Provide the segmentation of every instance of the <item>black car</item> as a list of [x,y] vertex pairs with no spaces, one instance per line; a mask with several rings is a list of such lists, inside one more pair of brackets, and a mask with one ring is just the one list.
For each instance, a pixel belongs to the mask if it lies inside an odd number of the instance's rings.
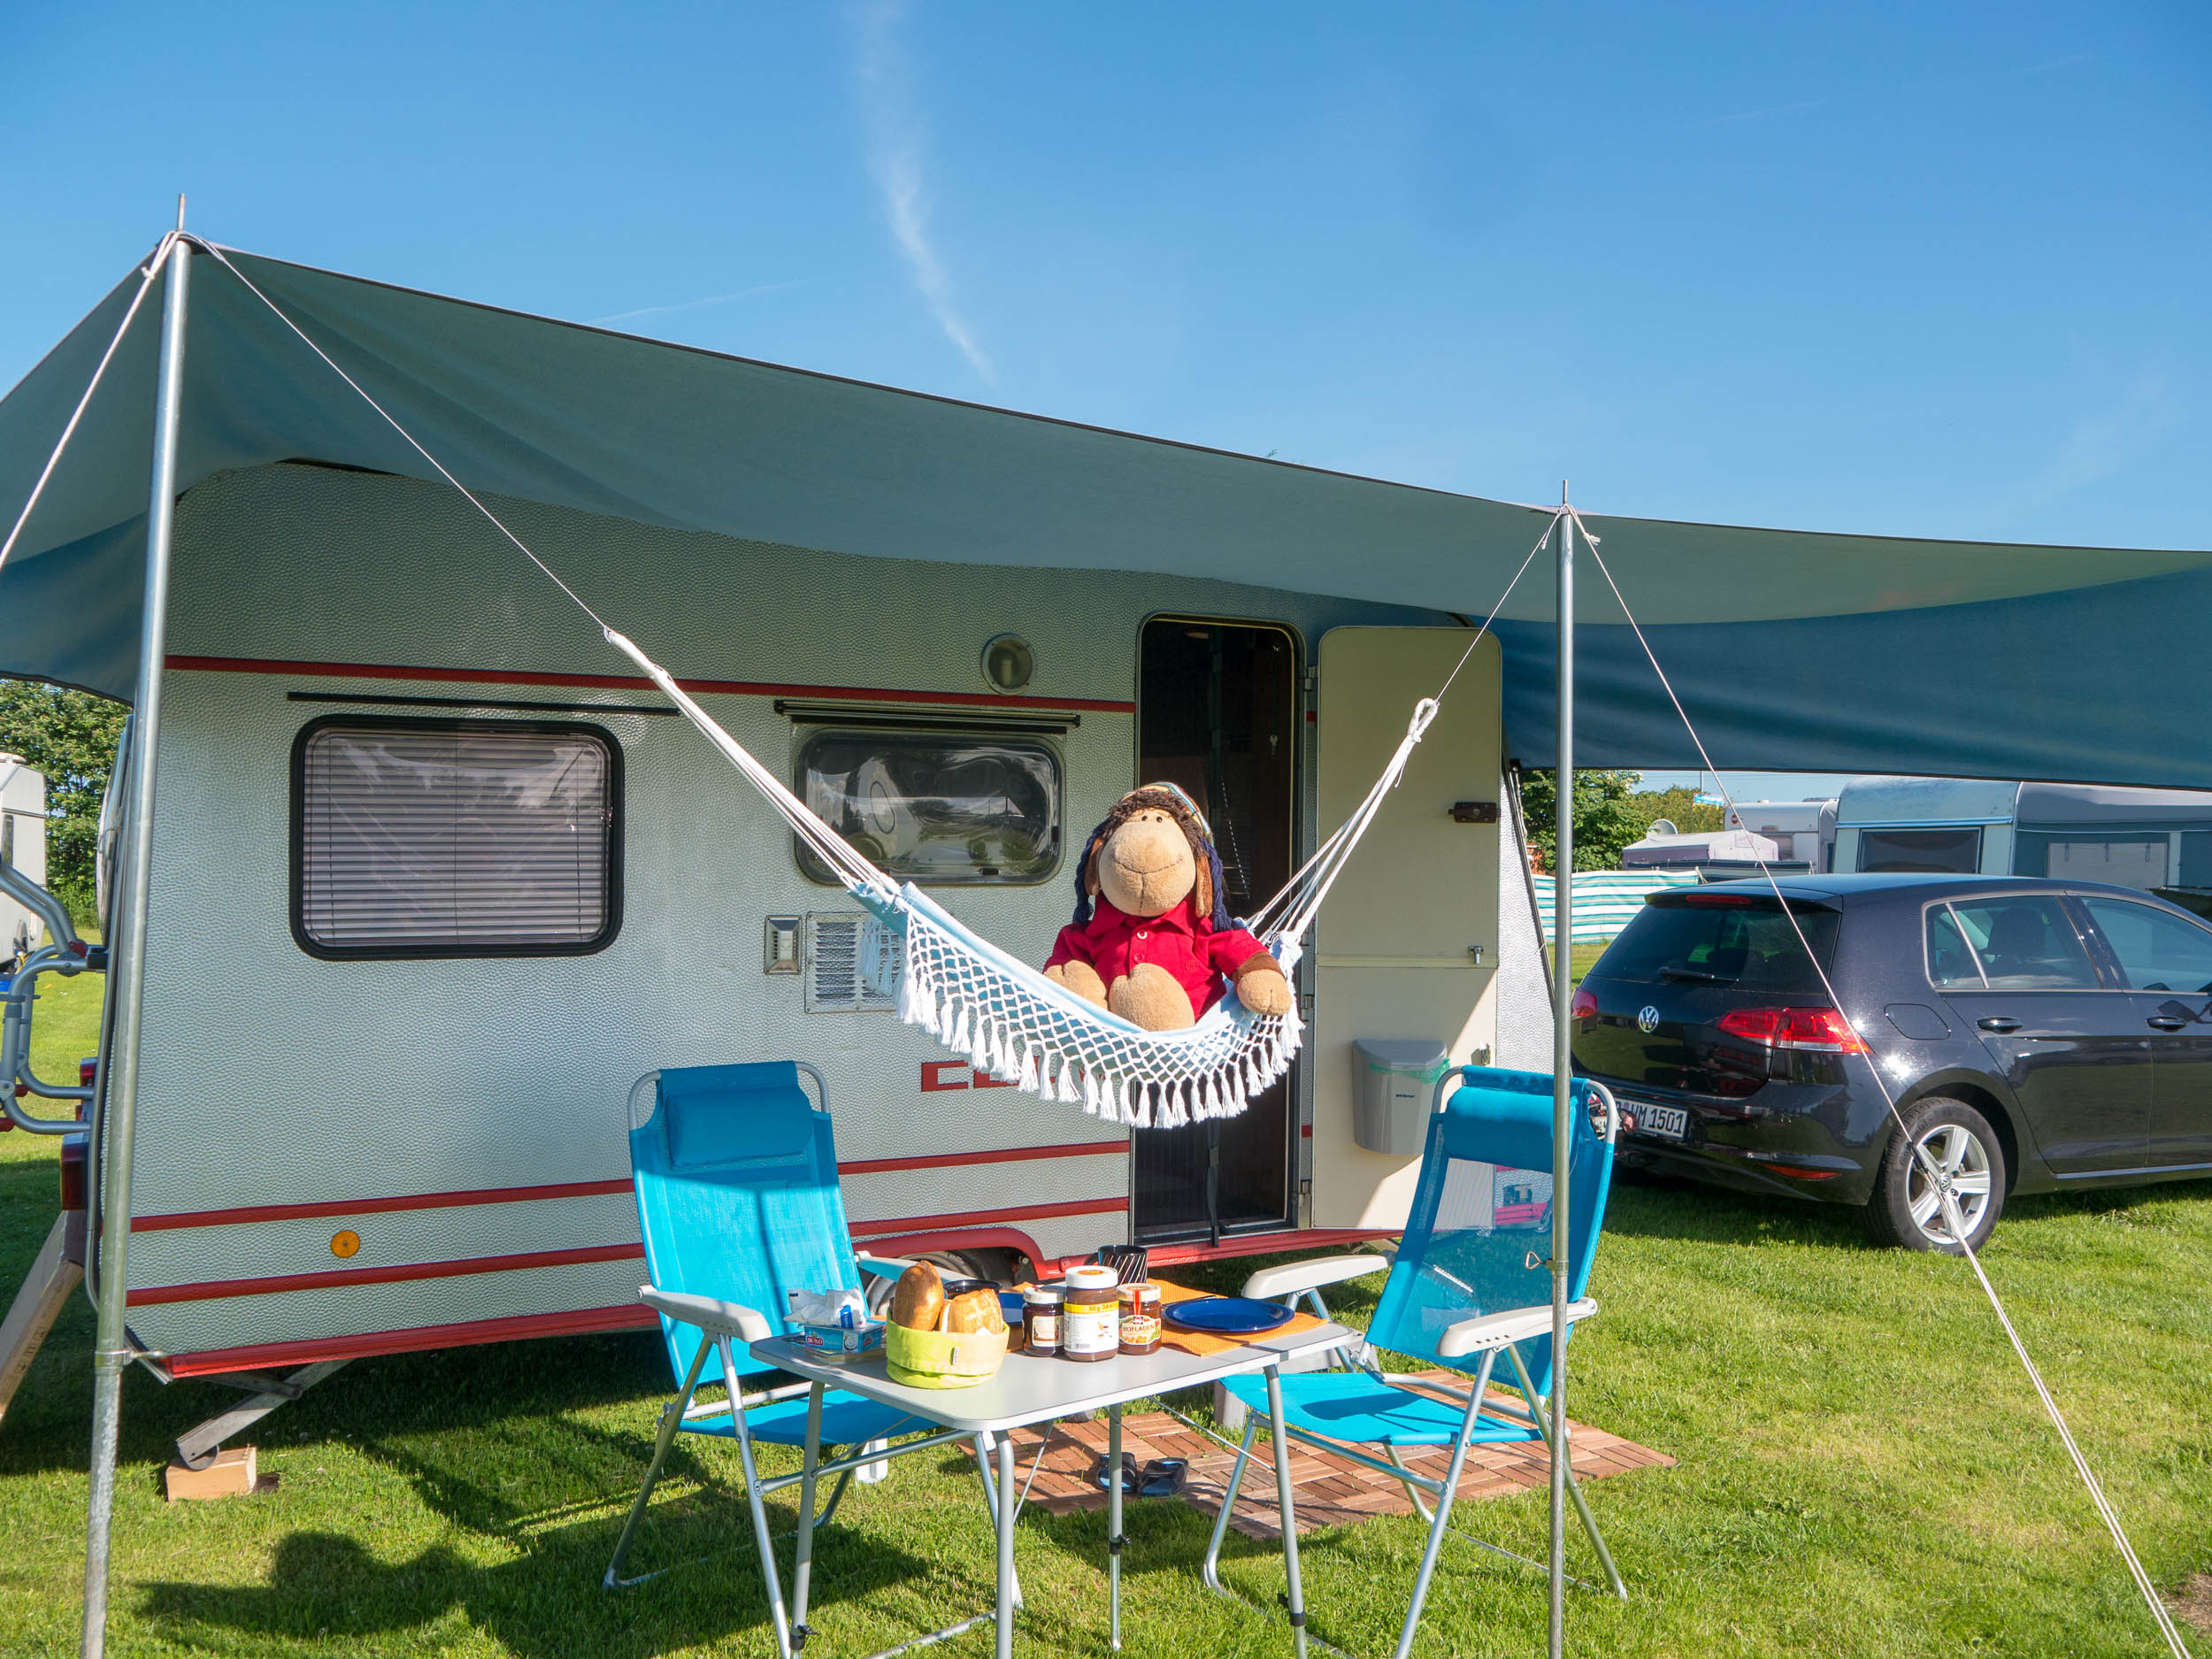
[[[1957,1248],[1912,1144],[1926,1145],[1951,1182],[1973,1244],[1988,1237],[2008,1194],[2212,1176],[2212,928],[2190,913],[2135,889],[2039,879],[1886,874],[1781,877],[1789,912],[1763,879],[1655,892],[1584,979],[1574,1001],[1573,1070],[1608,1084],[1633,1125],[1620,1137],[1620,1162],[1743,1189],[1859,1205],[1877,1241],[1915,1248]],[[1902,1136],[1873,1070],[1878,1066],[1905,1128]]]

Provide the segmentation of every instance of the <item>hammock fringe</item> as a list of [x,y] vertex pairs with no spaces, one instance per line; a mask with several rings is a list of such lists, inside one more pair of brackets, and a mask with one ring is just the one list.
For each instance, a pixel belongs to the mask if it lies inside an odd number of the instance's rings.
[[[899,1018],[966,1058],[976,1074],[1052,1102],[1078,1105],[1088,1116],[1133,1128],[1169,1128],[1235,1116],[1284,1074],[1303,1029],[1294,1010],[1277,1018],[1255,1016],[1231,992],[1189,1029],[1149,1033],[1079,999],[979,937],[910,885],[888,900],[864,893],[861,902],[904,940],[895,1003]],[[1279,937],[1268,941],[1286,965],[1294,967],[1300,950],[1295,938]]]

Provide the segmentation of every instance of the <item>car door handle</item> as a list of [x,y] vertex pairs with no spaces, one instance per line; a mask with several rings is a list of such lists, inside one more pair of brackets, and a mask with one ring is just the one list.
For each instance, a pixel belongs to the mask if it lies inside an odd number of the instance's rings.
[[2023,1022],[2017,1018],[2003,1016],[1992,1016],[1980,1018],[1977,1023],[1979,1028],[1989,1033],[2002,1034],[2016,1032],[2021,1028]]
[[2160,1031],[2175,1032],[2184,1029],[2191,1022],[2186,1018],[2171,1016],[2156,1015],[2147,1018],[2147,1025]]

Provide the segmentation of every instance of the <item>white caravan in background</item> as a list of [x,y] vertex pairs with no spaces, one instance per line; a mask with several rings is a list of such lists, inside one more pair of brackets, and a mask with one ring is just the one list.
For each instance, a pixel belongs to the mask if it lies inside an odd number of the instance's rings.
[[[0,753],[0,858],[41,886],[46,879],[46,784],[44,777],[19,756]],[[14,959],[38,944],[44,928],[40,916],[4,891],[0,891],[0,958]],[[0,973],[4,973],[6,962],[0,962]]]
[[2212,792],[2074,784],[1874,776],[1851,780],[1838,797],[1834,868],[1840,872],[1923,872],[2043,877],[2111,883],[2141,889],[2212,895]]
[[1764,836],[1775,843],[1779,859],[1801,861],[1815,873],[1831,870],[1837,818],[1837,800],[1833,797],[1788,802],[1738,802],[1725,813],[1725,827]]

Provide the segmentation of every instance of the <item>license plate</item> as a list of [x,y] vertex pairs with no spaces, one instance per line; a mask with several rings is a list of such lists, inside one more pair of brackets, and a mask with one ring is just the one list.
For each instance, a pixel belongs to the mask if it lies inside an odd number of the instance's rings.
[[1679,1141],[1686,1136],[1688,1122],[1686,1110],[1682,1108],[1629,1102],[1624,1103],[1624,1109],[1633,1117],[1636,1133]]

